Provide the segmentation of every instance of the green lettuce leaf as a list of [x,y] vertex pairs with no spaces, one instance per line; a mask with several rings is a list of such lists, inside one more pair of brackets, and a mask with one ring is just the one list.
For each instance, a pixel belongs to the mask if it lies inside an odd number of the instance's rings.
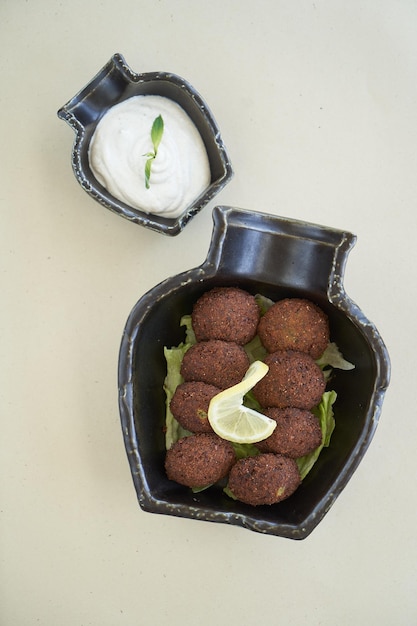
[[335,403],[337,396],[336,392],[332,390],[324,393],[321,402],[311,411],[318,417],[322,433],[322,443],[311,453],[297,459],[296,460],[302,480],[306,476],[311,469],[318,458],[323,448],[329,446],[331,436],[335,427],[335,423],[333,409],[333,404]]
[[186,330],[185,344],[189,347],[197,342],[194,331],[192,327],[192,320],[191,315],[184,315],[180,321],[180,327],[184,326]]
[[338,347],[336,343],[330,342],[322,355],[316,362],[321,368],[329,367],[345,370],[351,370],[355,368],[353,364],[345,360]]
[[264,315],[267,310],[274,304],[274,301],[260,294],[255,294],[255,299],[257,303],[260,310],[261,315]]
[[250,363],[252,363],[257,360],[263,361],[268,353],[262,344],[258,335],[254,335],[256,336],[248,343],[243,346],[248,356]]
[[260,452],[256,445],[250,444],[242,444],[231,442],[234,449],[237,459],[240,459],[248,457],[257,456]]
[[166,449],[169,449],[179,438],[189,435],[189,431],[184,430],[174,417],[170,409],[170,403],[176,389],[183,381],[181,374],[181,365],[184,355],[187,351],[196,341],[194,333],[191,324],[191,316],[185,316],[180,320],[180,325],[186,327],[186,336],[185,341],[175,347],[170,348],[164,347],[164,354],[167,366],[167,373],[164,382],[164,389],[166,396],[166,430],[165,439]]
[[168,449],[182,436],[184,436],[184,431],[173,415],[170,409],[170,403],[176,389],[183,381],[180,371],[181,363],[184,355],[190,346],[185,344],[181,344],[177,347],[173,348],[164,348],[164,353],[167,365],[167,374],[164,383],[164,389],[166,396],[166,428],[165,439],[166,449]]

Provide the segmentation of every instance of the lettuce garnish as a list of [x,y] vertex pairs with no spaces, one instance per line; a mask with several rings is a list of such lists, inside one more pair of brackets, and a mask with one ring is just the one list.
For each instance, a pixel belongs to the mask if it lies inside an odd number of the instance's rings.
[[315,414],[319,421],[322,432],[322,442],[314,451],[303,457],[296,459],[301,478],[303,480],[317,460],[323,448],[329,446],[331,436],[335,427],[335,422],[334,418],[333,405],[335,403],[337,396],[336,391],[330,391],[324,392],[320,404],[311,410]]
[[316,362],[322,369],[329,367],[345,370],[351,370],[355,368],[353,364],[345,360],[338,347],[336,343],[330,342],[322,355]]
[[173,415],[170,409],[170,403],[176,389],[183,381],[180,370],[183,357],[187,351],[196,341],[194,333],[191,324],[191,315],[181,317],[180,326],[186,326],[186,340],[175,347],[170,348],[164,347],[164,354],[167,365],[167,374],[164,383],[164,389],[166,396],[166,428],[165,439],[166,449],[168,449],[180,438],[191,433],[182,428]]

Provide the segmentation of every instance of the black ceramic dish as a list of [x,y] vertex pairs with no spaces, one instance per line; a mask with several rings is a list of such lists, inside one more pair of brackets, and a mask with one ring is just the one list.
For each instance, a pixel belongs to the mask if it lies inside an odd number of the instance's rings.
[[[309,535],[328,511],[353,474],[369,445],[377,425],[385,392],[389,382],[390,368],[389,356],[378,331],[346,294],[343,287],[343,275],[348,253],[357,240],[353,234],[303,222],[225,207],[215,207],[213,212],[214,228],[207,258],[201,266],[166,280],[144,295],[132,310],[123,335],[119,363],[119,401],[123,434],[134,483],[140,505],[146,511],[237,525],[256,531],[301,540]],[[272,506],[251,507],[228,498],[219,487],[196,493],[167,479],[164,470],[164,438],[165,400],[163,385],[166,370],[163,347],[178,345],[184,338],[184,331],[179,326],[181,316],[191,312],[193,304],[203,292],[215,286],[237,285],[254,294],[260,293],[274,300],[294,296],[306,297],[321,306],[329,316],[332,341],[336,341],[345,358],[356,365],[352,371],[336,371],[330,385],[338,394],[335,410],[336,427],[329,447],[323,450],[318,460],[297,491],[287,500]]]
[[[217,124],[209,108],[202,98],[188,82],[175,74],[164,72],[158,72],[135,74],[127,64],[122,55],[116,53],[97,75],[78,93],[58,111],[58,117],[66,121],[76,133],[72,154],[72,165],[76,178],[85,191],[92,197],[107,208],[135,223],[167,235],[178,235],[192,217],[196,215],[229,181],[233,174],[232,167]],[[164,96],[178,103],[187,113],[198,129],[206,147],[211,169],[211,185],[189,206],[185,207],[183,212],[177,219],[170,219],[140,211],[127,205],[113,197],[95,178],[90,168],[88,157],[89,144],[100,119],[111,107],[133,96],[150,94]]]

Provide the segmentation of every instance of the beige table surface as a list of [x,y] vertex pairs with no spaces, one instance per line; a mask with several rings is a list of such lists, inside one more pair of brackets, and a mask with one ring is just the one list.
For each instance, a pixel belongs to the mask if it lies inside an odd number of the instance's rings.
[[[1,151],[1,385],[0,622],[2,626],[236,625],[407,626],[417,624],[417,462],[416,377],[417,75],[417,3],[413,0],[192,1],[2,0],[0,5]],[[116,368],[121,335],[128,314],[139,297],[161,280],[204,262],[211,235],[213,202],[176,238],[165,237],[136,226],[100,207],[77,185],[70,166],[73,131],[55,114],[116,52],[121,52],[135,71],[167,70],[184,76],[200,91],[212,109],[232,158],[236,177],[215,201],[351,230],[359,238],[346,267],[345,288],[384,337],[392,359],[392,378],[377,432],[361,465],[326,517],[307,539],[299,542],[223,525],[144,513],[138,506],[123,445],[118,413]]]

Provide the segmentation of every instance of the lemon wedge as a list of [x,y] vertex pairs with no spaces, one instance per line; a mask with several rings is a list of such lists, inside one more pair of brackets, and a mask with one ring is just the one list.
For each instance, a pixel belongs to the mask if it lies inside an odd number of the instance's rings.
[[222,438],[235,443],[255,443],[269,437],[276,427],[276,422],[255,410],[243,406],[243,397],[251,389],[265,376],[269,368],[263,361],[255,361],[250,366],[241,382],[222,391],[211,399],[208,411],[208,419],[215,433]]

